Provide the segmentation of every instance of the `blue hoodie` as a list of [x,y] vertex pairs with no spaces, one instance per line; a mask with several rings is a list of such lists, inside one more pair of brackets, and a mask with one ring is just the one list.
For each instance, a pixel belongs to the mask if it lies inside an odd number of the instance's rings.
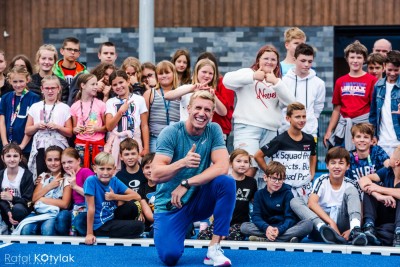
[[279,231],[279,235],[282,235],[285,231],[293,226],[297,223],[298,219],[294,212],[292,210],[290,206],[290,202],[293,197],[290,186],[284,183],[281,188],[276,192],[272,194],[269,193],[266,187],[257,191],[254,198],[253,211],[251,215],[252,221],[259,229],[261,231],[265,232],[269,225],[270,226],[277,227]]

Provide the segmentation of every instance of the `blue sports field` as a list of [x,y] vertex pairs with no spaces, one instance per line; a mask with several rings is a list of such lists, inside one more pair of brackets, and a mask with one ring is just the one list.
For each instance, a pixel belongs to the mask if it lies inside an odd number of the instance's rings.
[[[87,246],[83,244],[84,238],[68,237],[18,237],[20,243],[16,243],[16,237],[0,236],[5,243],[0,244],[0,266],[25,266],[42,265],[67,266],[164,266],[162,262],[158,259],[156,250],[152,239],[139,239],[131,240],[98,238],[97,245]],[[358,247],[343,245],[334,245],[302,243],[298,244],[279,243],[243,242],[226,241],[222,243],[226,256],[232,260],[233,266],[339,266],[368,266],[391,267],[400,266],[400,248],[378,247]],[[187,240],[184,254],[177,266],[205,266],[202,262],[206,252],[207,241]]]

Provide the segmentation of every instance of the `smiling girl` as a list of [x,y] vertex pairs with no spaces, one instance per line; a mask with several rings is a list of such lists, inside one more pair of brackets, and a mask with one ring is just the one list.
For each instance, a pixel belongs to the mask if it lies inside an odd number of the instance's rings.
[[178,86],[178,76],[174,65],[170,62],[164,60],[157,64],[156,69],[156,73],[157,83],[156,87],[145,92],[144,96],[149,113],[150,146],[150,151],[155,153],[157,136],[159,135],[162,129],[171,124],[179,121],[180,117],[180,107],[178,101],[170,101],[165,99],[163,96]]
[[96,98],[98,88],[96,75],[91,74],[81,74],[78,79],[77,84],[79,91],[76,98],[78,99],[71,107],[71,113],[73,125],[73,131],[76,136],[75,143],[75,147],[79,152],[79,154],[85,168],[90,168],[92,161],[99,152],[103,151],[105,143],[104,140],[106,130],[105,123],[105,118],[106,104],[100,100]]
[[216,105],[215,112],[221,116],[225,116],[227,114],[227,110],[225,106],[218,98],[215,94],[215,90],[217,83],[217,78],[218,80],[215,64],[211,60],[207,59],[202,59],[197,62],[195,67],[192,84],[183,85],[170,92],[165,95],[165,99],[170,100],[180,99],[181,103],[180,104],[181,108],[180,115],[180,120],[184,121],[188,119],[188,107],[191,95],[196,91],[201,90],[206,90],[215,95]]
[[14,226],[15,226],[27,216],[29,215],[29,205],[32,200],[34,186],[32,174],[30,171],[19,166],[19,165],[22,160],[22,150],[17,144],[13,143],[4,146],[2,153],[2,159],[6,166],[6,169],[0,171],[0,185],[1,189],[0,200],[1,219],[7,224],[9,230]]
[[117,96],[108,100],[106,104],[106,127],[109,132],[106,146],[104,150],[110,152],[117,159],[116,165],[118,170],[120,165],[119,156],[119,143],[129,136],[138,142],[140,149],[142,155],[149,153],[149,139],[148,116],[148,111],[143,97],[130,93],[129,88],[129,78],[125,71],[119,70],[110,74],[110,81],[113,91]]
[[24,129],[27,122],[28,111],[33,104],[40,101],[39,97],[35,94],[28,90],[27,83],[29,82],[30,78],[28,71],[23,67],[14,67],[8,74],[8,81],[13,86],[14,92],[10,92],[3,96],[0,106],[0,131],[2,143],[3,145],[7,145],[8,143],[15,142],[19,145],[22,150],[25,157],[29,159],[29,154],[32,146],[31,137],[25,134],[21,129]]
[[[282,106],[286,106],[295,100],[294,96],[280,79],[279,55],[275,47],[268,45],[261,47],[257,54],[255,63],[249,68],[245,68],[235,71],[226,73],[223,80],[224,85],[228,88],[236,92],[237,98],[237,102],[233,116],[235,122],[234,127],[234,148],[241,148],[247,150],[252,156],[261,147],[265,145],[277,135],[277,131],[281,124],[283,119],[282,112]],[[247,174],[253,177],[257,169],[255,167]],[[263,180],[260,175],[259,179],[263,184]],[[256,166],[255,161],[253,165]]]
[[36,187],[34,191],[32,200],[35,204],[34,205],[35,213],[31,213],[27,218],[22,221],[20,225],[16,230],[14,234],[29,235],[45,235],[49,236],[58,235],[68,235],[71,217],[69,211],[66,209],[69,207],[71,200],[71,187],[67,179],[65,179],[62,169],[61,158],[62,149],[57,146],[49,146],[45,152],[45,160],[48,171],[40,174],[40,182]]
[[[41,82],[44,77],[47,76],[53,75],[53,67],[58,57],[57,51],[54,45],[49,44],[45,44],[38,48],[36,55],[36,64],[35,68],[37,73],[33,74],[31,82],[28,85],[30,90],[39,95],[41,95]],[[67,103],[69,91],[69,86],[67,82],[63,79],[59,78],[60,83],[62,88],[61,99],[62,102]]]
[[54,76],[47,76],[43,78],[41,90],[45,100],[33,104],[28,113],[28,119],[26,124],[25,133],[29,136],[33,136],[32,150],[29,159],[28,166],[34,176],[46,171],[46,166],[44,160],[44,151],[50,146],[58,146],[63,149],[68,147],[67,137],[72,137],[72,122],[69,106],[59,101],[61,86],[58,77]]

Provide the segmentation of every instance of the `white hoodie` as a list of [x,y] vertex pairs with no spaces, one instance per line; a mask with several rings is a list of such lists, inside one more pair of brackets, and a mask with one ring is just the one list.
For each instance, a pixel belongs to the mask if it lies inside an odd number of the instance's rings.
[[[324,107],[326,90],[325,86],[325,82],[316,76],[316,72],[311,68],[308,77],[301,78],[294,73],[295,68],[291,68],[287,73],[282,80],[284,82],[296,99],[295,101],[302,103],[306,106],[306,113],[307,119],[306,124],[302,131],[309,134],[313,135],[315,137],[317,136],[318,124],[318,119]],[[289,128],[289,123],[284,119],[282,126],[279,130],[280,134],[285,131]],[[283,116],[286,117],[286,108],[283,108]]]
[[279,128],[282,122],[282,107],[285,106],[294,101],[294,96],[280,79],[276,85],[263,81],[253,80],[254,71],[250,68],[244,68],[236,71],[226,73],[223,79],[223,83],[225,87],[236,92],[237,102],[233,115],[235,122],[254,126],[270,130],[275,131]]

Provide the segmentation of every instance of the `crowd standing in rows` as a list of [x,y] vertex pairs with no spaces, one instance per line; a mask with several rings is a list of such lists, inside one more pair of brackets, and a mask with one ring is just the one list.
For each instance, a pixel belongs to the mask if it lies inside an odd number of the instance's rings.
[[[128,57],[119,68],[114,65],[117,58],[116,46],[110,42],[101,43],[98,54],[99,64],[89,72],[79,60],[80,44],[78,39],[71,37],[65,39],[60,50],[63,59],[59,59],[54,45],[44,44],[37,50],[34,67],[25,55],[17,55],[7,67],[5,51],[0,50],[0,131],[2,148],[0,182],[1,233],[19,235],[84,235],[87,244],[96,243],[96,236],[136,238],[147,232],[154,240],[161,260],[169,265],[175,265],[183,253],[183,240],[193,236],[193,222],[203,221],[198,238],[211,240],[204,264],[218,266],[229,266],[232,262],[222,254],[220,240],[234,240],[299,242],[307,236],[312,240],[339,244],[400,246],[400,69],[400,52],[392,49],[390,42],[384,39],[376,40],[372,54],[358,41],[349,44],[344,51],[350,72],[337,79],[333,92],[333,111],[325,134],[318,130],[318,120],[324,107],[326,91],[324,82],[312,68],[315,52],[300,28],[290,28],[285,33],[286,58],[281,61],[277,49],[270,44],[260,47],[252,66],[221,75],[218,70],[218,59],[208,51],[199,55],[191,73],[190,51],[178,49],[170,59],[155,64]],[[327,174],[316,177],[316,145],[320,135],[325,147],[330,148],[326,156]],[[234,150],[229,157],[226,145],[230,133],[234,139]],[[211,223],[204,227],[204,219]]]

